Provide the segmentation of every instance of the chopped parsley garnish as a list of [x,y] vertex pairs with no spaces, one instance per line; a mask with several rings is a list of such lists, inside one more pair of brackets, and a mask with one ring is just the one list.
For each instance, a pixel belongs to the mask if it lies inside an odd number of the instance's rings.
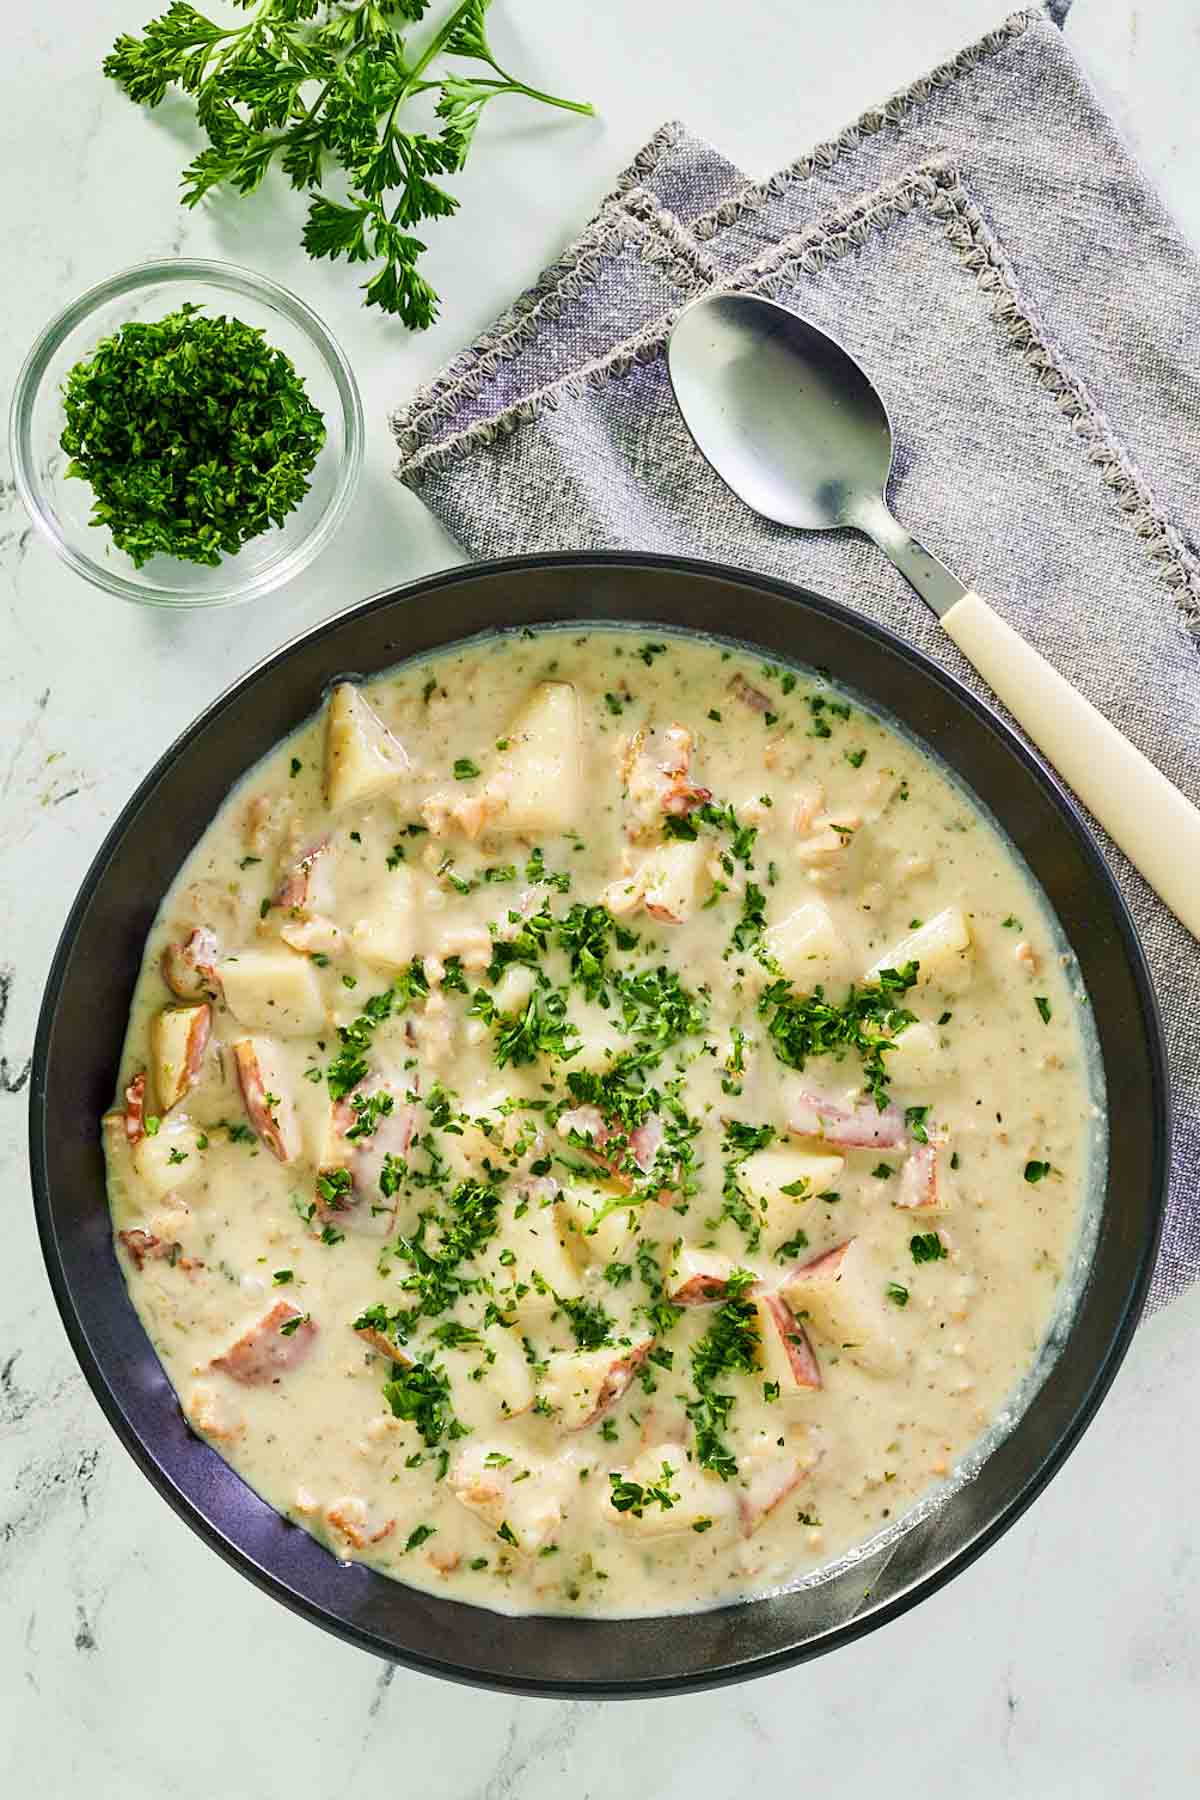
[[809,995],[797,995],[786,980],[775,981],[765,989],[758,1003],[759,1013],[769,1015],[767,1031],[776,1055],[786,1066],[803,1071],[809,1059],[829,1055],[842,1059],[850,1049],[859,1057],[868,1089],[880,1111],[886,1106],[889,1075],[885,1061],[898,1036],[917,1016],[899,1003],[917,980],[918,964],[911,961],[898,970],[882,969],[877,980],[860,987],[851,986],[845,1000],[838,1005],[827,999],[820,985]]
[[871,1172],[873,1178],[881,1180],[890,1180],[895,1173],[894,1167],[881,1160]]
[[905,1120],[906,1126],[915,1141],[922,1144],[928,1144],[929,1140],[926,1122],[930,1109],[928,1105],[909,1106],[905,1110]]
[[1048,1161],[1028,1160],[1024,1168],[1024,1181],[1035,1185],[1051,1173],[1051,1165]]
[[887,1283],[885,1290],[886,1297],[901,1309],[907,1305],[909,1297],[909,1290],[900,1284],[893,1281]]
[[783,1261],[793,1260],[810,1244],[806,1232],[802,1229],[798,1229],[793,1235],[776,1249],[775,1254],[776,1259]]
[[205,316],[200,305],[188,302],[162,319],[126,321],[70,370],[62,389],[65,420],[59,444],[69,459],[65,474],[88,483],[92,496],[91,525],[108,527],[114,545],[139,568],[157,554],[212,567],[270,528],[280,526],[309,491],[309,477],[325,442],[325,424],[292,361],[257,329],[232,316]]
[[455,780],[464,781],[476,778],[481,774],[480,768],[473,760],[464,757],[456,759],[453,765],[453,773]]
[[280,1286],[290,1284],[294,1279],[294,1272],[290,1269],[282,1269],[274,1272],[273,1277],[273,1283]]
[[910,1251],[914,1264],[921,1264],[945,1259],[948,1255],[946,1248],[937,1232],[911,1236],[909,1244]]
[[1035,1004],[1044,1023],[1049,1025],[1052,1015],[1052,1008],[1050,1000],[1044,996],[1035,996]]
[[435,1534],[437,1528],[426,1524],[420,1524],[411,1531],[403,1547],[403,1553],[407,1553],[419,1547]]
[[398,1370],[394,1377],[383,1385],[383,1394],[395,1418],[414,1423],[427,1447],[436,1447],[446,1437],[453,1439],[465,1435],[466,1428],[455,1417],[451,1404],[449,1381],[443,1369],[416,1361],[411,1367]]
[[755,1373],[760,1340],[754,1304],[743,1297],[745,1289],[755,1282],[753,1271],[738,1269],[728,1278],[728,1297],[718,1310],[714,1322],[692,1350],[692,1377],[698,1396],[685,1407],[695,1433],[695,1453],[700,1464],[728,1480],[737,1474],[737,1461],[723,1436],[734,1401],[733,1394],[719,1392],[715,1384],[733,1372]]
[[610,1471],[610,1504],[619,1513],[629,1513],[636,1518],[641,1518],[646,1507],[655,1504],[665,1511],[674,1507],[679,1499],[678,1492],[671,1492],[670,1483],[675,1473],[669,1461],[661,1464],[661,1479],[652,1484],[641,1484],[624,1478],[616,1471]]
[[573,1298],[556,1295],[558,1305],[568,1319],[577,1347],[585,1351],[599,1348],[610,1342],[613,1325],[613,1320],[601,1304],[582,1298]]
[[279,1328],[280,1334],[286,1336],[292,1335],[303,1325],[310,1322],[311,1315],[307,1313],[292,1316],[283,1322]]

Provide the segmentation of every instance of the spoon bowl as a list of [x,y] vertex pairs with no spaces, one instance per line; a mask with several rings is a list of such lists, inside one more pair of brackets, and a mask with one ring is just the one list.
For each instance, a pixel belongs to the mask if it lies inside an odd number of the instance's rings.
[[678,405],[698,448],[728,486],[755,511],[782,524],[810,531],[856,524],[863,496],[884,492],[892,466],[892,431],[884,403],[860,367],[839,343],[788,309],[750,295],[725,292],[686,309],[670,339],[669,372]]

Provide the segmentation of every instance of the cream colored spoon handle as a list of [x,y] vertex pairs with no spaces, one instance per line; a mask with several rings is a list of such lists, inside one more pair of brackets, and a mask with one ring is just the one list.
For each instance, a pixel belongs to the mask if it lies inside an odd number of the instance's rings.
[[1200,939],[1200,811],[1023,638],[1010,628],[975,591],[968,591],[941,615],[940,623],[1043,754],[1184,925]]

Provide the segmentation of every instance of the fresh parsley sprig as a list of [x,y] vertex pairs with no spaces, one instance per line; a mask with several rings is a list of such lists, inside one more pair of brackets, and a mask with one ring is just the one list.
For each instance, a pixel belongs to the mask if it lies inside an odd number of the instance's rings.
[[[485,105],[502,95],[517,95],[575,113],[593,114],[592,105],[547,94],[515,78],[499,64],[485,32],[490,0],[461,0],[420,49],[410,49],[406,29],[424,19],[430,0],[234,0],[249,16],[244,24],[219,25],[184,0],[172,0],[165,13],[149,22],[140,37],[121,34],[102,67],[135,102],[155,108],[174,87],[192,96],[207,143],[183,172],[183,203],[193,207],[215,188],[227,187],[246,195],[259,187],[274,163],[310,201],[302,242],[309,256],[378,264],[365,287],[366,303],[397,316],[412,329],[425,329],[437,316],[438,296],[416,267],[427,245],[412,232],[419,222],[452,216],[460,204],[439,182],[463,168]],[[409,103],[435,93],[433,130],[410,122]],[[457,58],[483,67],[463,73],[454,67],[427,74],[438,57]],[[322,191],[331,176],[345,195],[335,200]]]

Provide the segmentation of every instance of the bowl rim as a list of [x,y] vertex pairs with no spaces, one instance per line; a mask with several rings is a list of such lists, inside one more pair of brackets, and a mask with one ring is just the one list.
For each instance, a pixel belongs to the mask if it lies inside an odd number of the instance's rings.
[[[361,393],[351,364],[335,334],[304,299],[277,281],[243,265],[212,259],[169,256],[131,265],[96,283],[57,312],[38,334],[19,368],[10,404],[8,439],[14,484],[34,526],[63,562],[92,584],[125,600],[174,612],[227,606],[263,596],[296,577],[318,557],[340,525],[357,488],[365,454],[365,424]],[[345,445],[332,494],[313,526],[296,546],[256,573],[189,597],[137,582],[69,543],[44,493],[32,440],[32,412],[51,360],[71,332],[107,303],[150,286],[188,282],[208,285],[260,301],[287,317],[308,339],[328,369],[338,394],[344,423]]]
[[[230,1565],[290,1610],[336,1637],[391,1662],[472,1687],[529,1696],[599,1699],[640,1698],[699,1691],[774,1673],[847,1644],[902,1615],[966,1569],[1010,1528],[1057,1473],[1095,1415],[1121,1364],[1143,1310],[1162,1233],[1171,1145],[1170,1081],[1160,1010],[1133,917],[1092,832],[1070,793],[999,715],[917,647],[852,607],[794,583],[711,560],[645,552],[555,552],[491,559],[455,566],[377,592],[298,633],[227,686],[170,744],[139,783],[99,846],[65,922],[48,973],[36,1030],[29,1090],[29,1152],[35,1216],[50,1285],[71,1345],[96,1400],[127,1451],[172,1510]],[[92,1349],[70,1289],[54,1219],[47,1166],[46,1078],[52,1031],[74,938],[129,823],[174,760],[242,692],[301,647],[341,628],[350,617],[429,598],[466,581],[567,568],[657,569],[757,588],[848,625],[920,669],[998,738],[1044,792],[1109,900],[1139,1006],[1153,1105],[1149,1126],[1151,1227],[1143,1238],[1103,1354],[1087,1379],[1085,1391],[1048,1451],[987,1523],[898,1594],[824,1630],[819,1638],[698,1672],[582,1683],[490,1671],[390,1643],[377,1631],[331,1612],[228,1538],[164,1468],[127,1418],[105,1367]],[[498,1621],[506,1616],[457,1601],[468,1621]],[[749,1599],[716,1609],[729,1615],[762,1602]],[[497,635],[510,628],[498,617]]]

